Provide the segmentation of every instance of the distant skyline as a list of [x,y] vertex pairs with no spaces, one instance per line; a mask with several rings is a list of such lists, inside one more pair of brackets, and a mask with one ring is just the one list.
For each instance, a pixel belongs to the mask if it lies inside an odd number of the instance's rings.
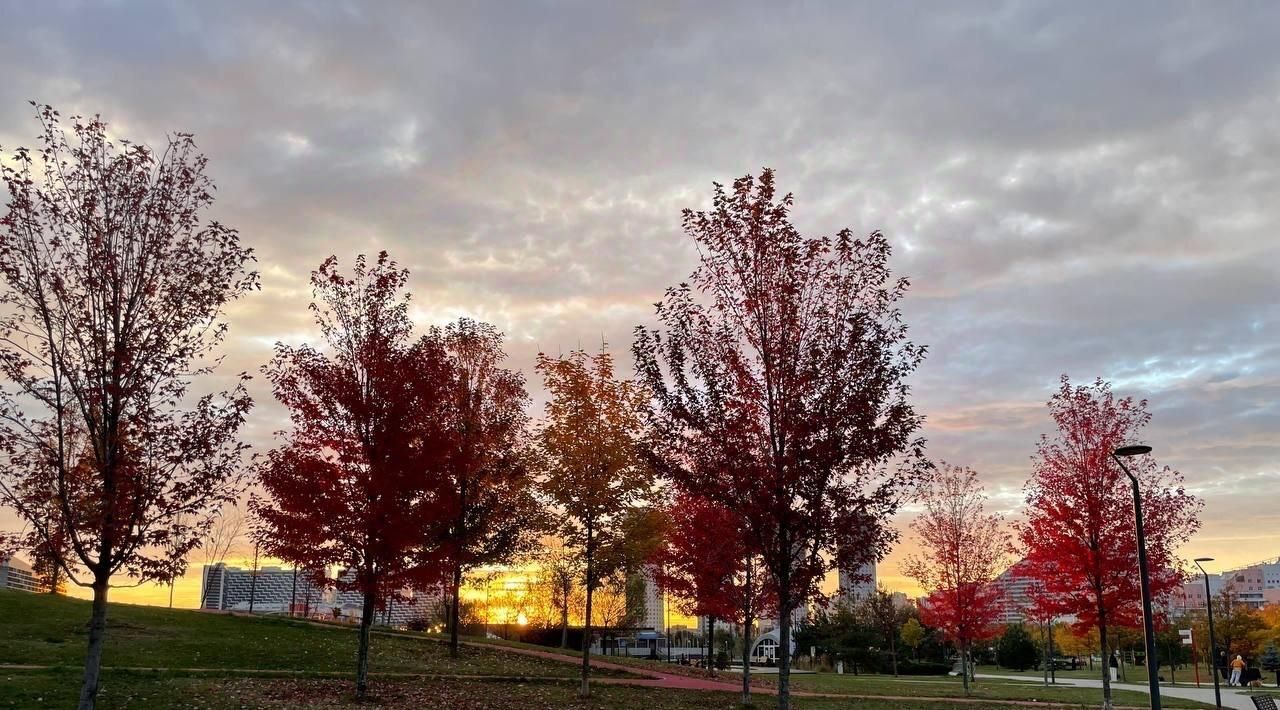
[[[263,289],[232,306],[223,376],[260,367],[276,342],[311,339],[306,275],[331,253],[348,265],[357,253],[385,249],[411,271],[417,322],[424,326],[466,315],[490,321],[508,334],[509,365],[527,373],[538,414],[544,398],[532,370],[535,353],[607,341],[625,366],[634,325],[653,322],[653,302],[692,271],[696,256],[679,226],[681,208],[706,208],[713,183],[774,167],[782,188],[796,193],[795,224],[808,235],[883,230],[896,246],[892,266],[914,284],[905,305],[913,339],[931,352],[911,383],[932,458],[977,469],[997,507],[1016,519],[1037,438],[1052,427],[1044,404],[1064,372],[1081,384],[1100,376],[1152,404],[1147,441],[1205,502],[1203,528],[1182,555],[1217,557],[1214,570],[1280,555],[1280,44],[1280,5],[1265,2],[1076,4],[1040,2],[772,4],[527,2],[428,6],[422,3],[4,3],[0,34],[0,146],[34,145],[37,128],[27,99],[53,104],[63,113],[101,113],[117,135],[158,145],[166,132],[194,132],[219,188],[212,216],[238,229],[258,255]],[[261,452],[286,421],[259,375],[246,438]],[[897,568],[913,541],[907,534],[878,572],[888,589],[915,591]],[[167,603],[167,588],[113,591],[115,600]],[[175,595],[194,604],[200,579],[197,564]],[[12,513],[0,510],[0,530],[15,527]]]

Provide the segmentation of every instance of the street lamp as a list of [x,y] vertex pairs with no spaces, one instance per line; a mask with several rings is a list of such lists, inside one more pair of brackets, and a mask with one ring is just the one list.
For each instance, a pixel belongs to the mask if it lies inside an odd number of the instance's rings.
[[1123,463],[1122,458],[1150,454],[1152,447],[1144,445],[1128,445],[1115,449],[1111,455],[1132,483],[1136,529],[1146,652],[1146,662],[1150,694],[1150,710],[1161,710],[1159,681],[1149,577],[1139,484],[1137,479]]
[[1212,611],[1211,594],[1208,575],[1201,564],[1203,562],[1213,562],[1214,558],[1203,557],[1193,560],[1202,573],[1204,579],[1210,641],[1210,658],[1209,669],[1214,681],[1216,707],[1221,710],[1221,700],[1218,673],[1215,667],[1217,658],[1216,639]]

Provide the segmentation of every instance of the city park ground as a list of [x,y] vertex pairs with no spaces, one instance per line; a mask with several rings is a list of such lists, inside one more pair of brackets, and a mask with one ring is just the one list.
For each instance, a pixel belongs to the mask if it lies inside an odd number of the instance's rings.
[[[250,617],[115,604],[110,606],[100,707],[299,708],[356,706],[352,699],[356,636],[354,629],[276,617]],[[718,680],[708,680],[702,671],[643,660],[610,657],[593,659],[592,698],[582,701],[575,696],[579,659],[562,651],[517,643],[470,640],[459,659],[451,659],[440,638],[404,632],[376,633],[371,646],[371,705],[384,707],[491,708],[648,708],[654,710],[701,710],[738,707],[737,674],[720,672]],[[72,707],[77,696],[89,614],[89,602],[61,597],[0,590],[0,707]],[[1060,686],[1045,688],[1036,678],[979,678],[968,702],[957,678],[862,676],[819,673],[793,676],[793,689],[800,694],[792,704],[799,710],[857,707],[872,710],[946,708],[969,710],[1028,707],[1097,707],[1101,696],[1096,689]],[[770,707],[773,678],[756,677],[757,707]],[[1114,697],[1121,706],[1147,707],[1145,694],[1119,689]],[[1192,701],[1167,697],[1166,708],[1212,707]]]

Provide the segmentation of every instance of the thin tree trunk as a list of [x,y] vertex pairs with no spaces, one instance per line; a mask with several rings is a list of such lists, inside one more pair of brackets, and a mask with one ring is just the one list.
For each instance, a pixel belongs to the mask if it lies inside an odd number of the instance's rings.
[[965,697],[970,697],[970,679],[968,665],[969,661],[968,650],[969,645],[967,641],[961,643],[960,653],[962,682]]
[[568,601],[568,590],[566,590],[565,599],[561,609],[561,628],[562,630],[560,646],[563,650],[567,648],[567,636],[569,616]]
[[590,653],[593,592],[593,556],[591,548],[591,532],[588,526],[587,554],[586,559],[586,596],[584,626],[582,649],[581,683],[579,693],[580,697],[585,698],[590,696],[589,679],[589,657]]
[[742,656],[743,663],[742,682],[742,705],[747,706],[751,705],[750,678],[750,657],[752,638],[752,628],[754,620],[751,601],[752,595],[751,560],[748,558],[745,570],[745,587],[746,598],[744,609],[743,643]]
[[781,659],[779,666],[778,697],[778,710],[790,710],[790,662],[791,616],[792,610],[785,605],[779,604],[779,644],[778,649]]
[[1107,627],[1104,616],[1099,620],[1099,632],[1102,661],[1102,670],[1103,710],[1109,710],[1113,709],[1111,686],[1111,666],[1112,656],[1109,647],[1107,635]]
[[1046,625],[1045,634],[1045,642],[1043,654],[1043,681],[1046,688],[1049,684],[1049,675],[1051,663],[1050,646],[1048,627]]
[[1053,661],[1055,656],[1053,638],[1053,621],[1051,618],[1048,624],[1048,640],[1049,656],[1050,660],[1049,664],[1050,670],[1050,681],[1052,684],[1056,684],[1056,667]]
[[896,653],[896,640],[891,631],[890,640],[890,647],[892,670],[893,677],[898,677],[898,669]]
[[256,584],[258,573],[258,558],[259,552],[258,543],[255,542],[252,574],[251,579],[251,585],[249,605],[249,612],[251,615],[254,611],[256,592]]
[[369,649],[371,627],[374,618],[376,603],[376,592],[365,592],[363,599],[363,607],[360,626],[357,665],[356,696],[358,700],[363,700],[367,694],[368,684]]
[[79,710],[94,710],[96,702],[96,697],[100,683],[101,658],[105,633],[108,586],[106,578],[96,579],[92,587],[94,593],[88,639],[88,646],[85,662],[83,681],[79,702]]
[[450,617],[448,622],[450,635],[449,640],[449,650],[451,658],[459,658],[459,652],[460,590],[462,575],[461,565],[455,565],[453,570],[452,591],[453,602],[449,610]]
[[707,646],[706,667],[709,676],[714,676],[713,658],[714,654],[714,628],[715,620],[714,616],[709,615],[706,617],[707,625]]

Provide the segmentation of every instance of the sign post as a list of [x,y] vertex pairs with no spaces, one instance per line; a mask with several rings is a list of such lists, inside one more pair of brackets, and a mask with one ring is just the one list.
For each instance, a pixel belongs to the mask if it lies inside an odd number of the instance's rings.
[[1192,630],[1190,629],[1180,629],[1179,633],[1182,645],[1191,645],[1193,660],[1193,666],[1195,670],[1195,677],[1196,687],[1200,688],[1200,681],[1197,655]]

